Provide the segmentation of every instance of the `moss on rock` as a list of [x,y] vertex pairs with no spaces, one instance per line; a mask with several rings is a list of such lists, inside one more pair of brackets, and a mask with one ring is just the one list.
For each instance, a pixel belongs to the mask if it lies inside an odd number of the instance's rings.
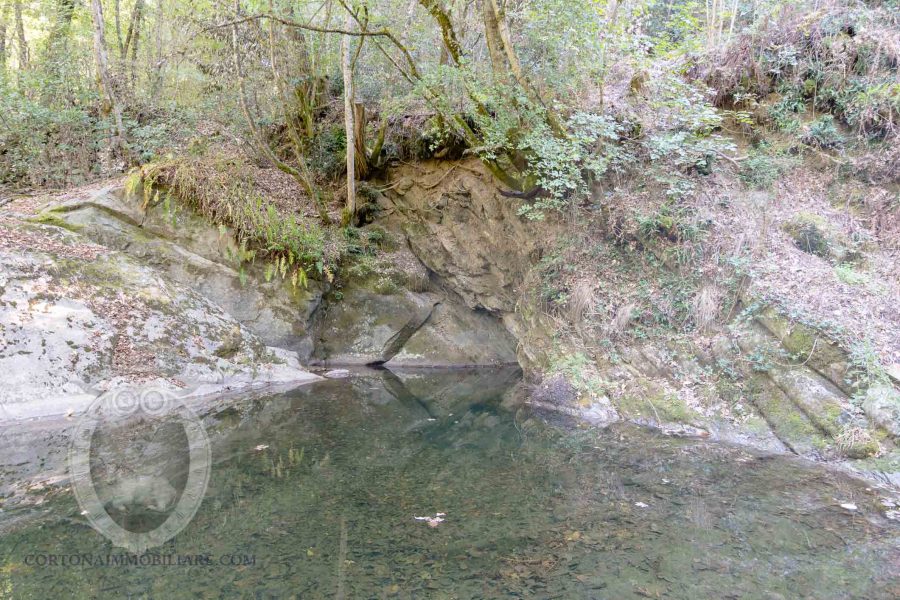
[[636,420],[652,420],[659,424],[668,423],[677,423],[695,425],[702,421],[701,415],[689,407],[675,394],[670,392],[654,381],[647,378],[640,378],[630,383],[622,394],[616,397],[615,402],[618,409],[625,418]]
[[70,223],[63,219],[59,211],[47,210],[40,213],[30,221],[31,222],[58,227],[70,231],[77,233],[81,231],[81,227],[75,224]]
[[779,340],[782,346],[800,362],[806,364],[847,394],[852,394],[855,390],[846,380],[849,367],[848,355],[837,343],[826,334],[805,324],[791,320],[770,306],[761,312],[756,319],[762,326]]
[[817,453],[831,446],[833,441],[821,431],[766,375],[758,374],[752,378],[750,393],[753,403],[777,436],[783,443],[796,452],[807,455]]
[[828,259],[831,255],[831,250],[829,240],[825,230],[825,224],[823,218],[807,213],[801,213],[792,220],[784,224],[783,228],[791,237],[795,245],[804,252]]

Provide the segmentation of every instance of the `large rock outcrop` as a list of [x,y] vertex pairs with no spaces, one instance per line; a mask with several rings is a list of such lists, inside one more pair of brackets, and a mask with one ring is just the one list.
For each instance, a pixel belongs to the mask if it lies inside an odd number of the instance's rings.
[[392,176],[397,185],[386,196],[387,221],[404,231],[414,254],[457,293],[469,307],[483,309],[496,314],[515,312],[527,273],[540,257],[540,249],[545,244],[548,228],[539,228],[517,215],[517,202],[501,196],[493,179],[476,160],[453,165],[437,162],[427,162],[415,167],[400,167]]
[[213,301],[266,344],[297,352],[301,362],[332,365],[385,364],[389,366],[442,367],[491,366],[516,363],[515,340],[495,315],[468,307],[454,292],[427,285],[428,272],[405,246],[384,250],[381,262],[392,265],[386,271],[367,274],[350,273],[338,278],[337,288],[329,283],[310,280],[306,287],[295,287],[277,277],[268,282],[260,265],[240,261],[241,251],[229,229],[216,227],[189,209],[172,202],[145,206],[141,198],[128,194],[121,188],[112,186],[88,197],[53,204],[42,212],[42,219],[74,231],[105,247],[115,249],[165,274],[169,279],[189,287]]
[[326,298],[316,314],[317,339],[314,359],[323,364],[365,364],[392,367],[460,367],[516,365],[516,341],[497,317],[483,310],[469,308],[451,291],[432,284],[427,271],[405,246],[396,247],[382,250],[380,266],[370,274],[351,277]]
[[302,369],[295,352],[271,347],[209,298],[123,253],[95,243],[63,227],[26,221],[13,216],[0,219],[0,374],[0,411],[5,419],[70,413],[82,409],[105,390],[137,381],[152,382],[200,395],[262,384],[312,381],[318,378]]
[[552,347],[555,325],[538,307],[534,294],[534,268],[539,263],[543,250],[551,245],[557,227],[548,223],[536,224],[518,216],[519,202],[501,195],[494,179],[476,159],[451,164],[439,161],[428,161],[415,165],[403,165],[391,172],[392,187],[381,200],[381,223],[403,233],[413,254],[438,280],[472,309],[485,312],[497,318],[517,341],[516,351],[518,363],[528,372],[539,372],[545,365]]
[[[543,381],[522,397],[533,404],[588,418],[602,412],[602,424],[620,418],[677,434],[697,434],[778,451],[790,451],[813,459],[839,461],[851,458],[856,468],[896,471],[897,449],[888,439],[896,428],[895,405],[896,387],[885,383],[890,394],[871,394],[864,407],[858,400],[863,390],[850,380],[851,364],[846,350],[825,335],[779,313],[777,308],[744,293],[730,323],[720,325],[691,340],[682,335],[681,344],[658,338],[646,341],[597,328],[584,333],[559,310],[551,317],[541,296],[542,285],[552,285],[541,270],[542,259],[560,247],[567,225],[550,215],[546,222],[534,223],[517,214],[521,201],[501,195],[494,180],[475,159],[455,162],[427,161],[413,165],[402,165],[391,171],[391,184],[380,202],[382,224],[404,233],[411,251],[441,283],[459,296],[470,307],[486,311],[500,319],[517,342],[517,359],[531,380]],[[623,252],[654,252],[636,242]],[[663,255],[653,257],[663,268],[676,269]],[[599,235],[592,241],[599,246],[618,244]],[[739,308],[763,306],[762,310],[743,316]],[[597,282],[615,296],[612,282]],[[605,347],[614,359],[594,350]],[[585,269],[584,263],[560,268]],[[621,285],[640,284],[625,277]]]
[[98,244],[121,251],[162,272],[171,280],[190,287],[205,297],[212,299],[228,313],[267,344],[298,352],[302,360],[306,361],[312,352],[312,337],[307,325],[321,298],[323,286],[312,280],[307,288],[294,287],[279,278],[267,282],[258,266],[241,262],[241,251],[228,229],[216,227],[189,209],[172,202],[144,206],[141,198],[128,194],[119,186],[103,190],[86,199],[75,199],[52,205],[45,211],[54,221],[80,233]]

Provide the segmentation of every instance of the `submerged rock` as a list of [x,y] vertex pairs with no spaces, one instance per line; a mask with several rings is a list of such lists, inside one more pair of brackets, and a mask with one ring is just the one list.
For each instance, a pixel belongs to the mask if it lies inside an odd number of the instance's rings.
[[603,428],[621,420],[620,414],[607,396],[588,392],[577,387],[564,373],[553,373],[545,378],[531,393],[526,400],[527,404],[542,410],[547,410],[581,418],[595,426]]
[[531,395],[531,400],[539,403],[553,405],[567,405],[576,404],[578,397],[578,391],[565,375],[561,373],[557,373],[544,378],[544,379]]

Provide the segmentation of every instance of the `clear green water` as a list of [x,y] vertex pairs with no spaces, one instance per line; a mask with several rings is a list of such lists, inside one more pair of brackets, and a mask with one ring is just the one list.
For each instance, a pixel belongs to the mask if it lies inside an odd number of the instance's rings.
[[[515,378],[500,372],[456,373],[395,378],[387,375],[326,382],[273,397],[245,401],[206,416],[215,463],[204,503],[189,526],[158,553],[211,556],[212,564],[188,566],[37,566],[26,564],[28,555],[113,554],[119,552],[85,523],[71,495],[61,491],[19,526],[8,527],[0,542],[0,598],[756,598],[900,598],[900,525],[885,518],[880,492],[848,477],[784,457],[761,457],[742,449],[697,441],[666,438],[627,426],[601,431],[569,428],[500,409],[501,394]],[[218,565],[224,555],[252,556],[252,565]],[[447,513],[436,528],[413,517]],[[854,513],[838,506],[849,501],[859,506]]]

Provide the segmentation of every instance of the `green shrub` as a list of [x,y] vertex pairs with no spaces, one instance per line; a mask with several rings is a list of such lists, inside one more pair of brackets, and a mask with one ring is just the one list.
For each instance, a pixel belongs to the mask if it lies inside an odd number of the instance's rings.
[[741,165],[739,176],[742,181],[751,188],[767,190],[771,188],[774,182],[786,172],[792,166],[793,162],[789,157],[770,154],[764,146],[750,152],[748,157]]
[[842,145],[844,141],[835,124],[834,116],[830,115],[824,115],[810,124],[802,138],[803,142],[812,146],[825,149],[838,147]]
[[107,124],[99,120],[82,105],[56,107],[43,103],[29,95],[23,94],[0,77],[0,114],[2,118],[0,129],[0,183],[58,187],[85,182],[94,176],[97,157]]
[[896,80],[896,67],[891,77],[883,81],[859,81],[851,85],[846,95],[846,100],[843,104],[843,113],[848,123],[857,128],[861,132],[873,137],[885,137],[896,135],[900,126],[900,84]]
[[788,132],[796,131],[799,127],[798,115],[804,113],[806,109],[805,103],[800,95],[794,90],[787,88],[786,92],[778,102],[769,107],[768,114],[777,129]]

